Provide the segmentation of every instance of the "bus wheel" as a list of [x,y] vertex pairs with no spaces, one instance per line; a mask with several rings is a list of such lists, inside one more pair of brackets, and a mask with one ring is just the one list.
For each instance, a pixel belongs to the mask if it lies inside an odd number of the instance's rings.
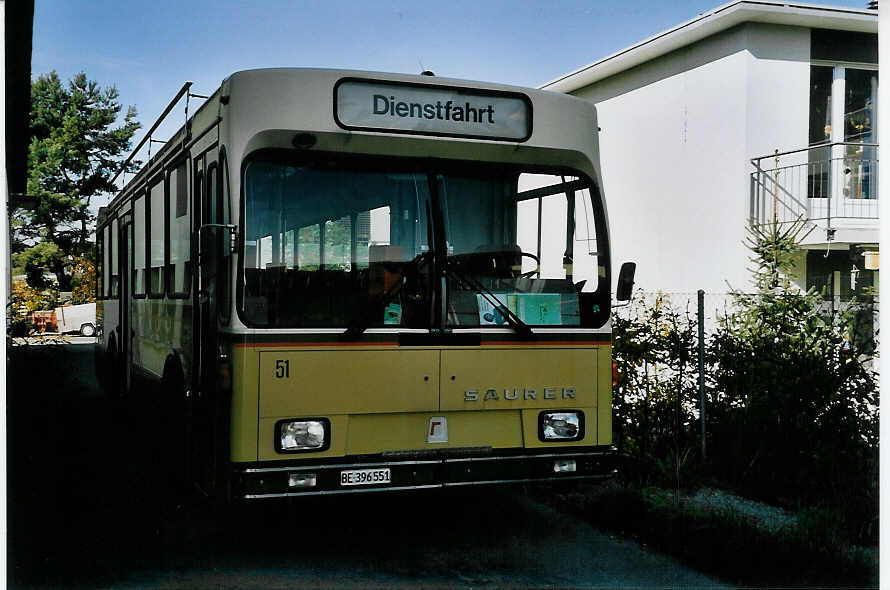
[[79,332],[81,336],[91,337],[95,335],[95,328],[92,324],[88,323],[81,326]]

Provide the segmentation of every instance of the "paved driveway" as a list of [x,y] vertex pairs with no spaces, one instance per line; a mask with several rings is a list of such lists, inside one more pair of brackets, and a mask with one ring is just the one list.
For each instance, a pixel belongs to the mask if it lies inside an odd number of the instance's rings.
[[160,500],[161,487],[142,439],[148,433],[164,437],[164,424],[144,424],[126,405],[102,398],[93,375],[93,347],[74,342],[56,345],[19,347],[12,350],[8,395],[9,567],[11,587],[211,588],[340,587],[722,587],[721,583],[637,544],[602,532],[519,489],[479,488],[452,493],[377,494],[217,508],[201,504]]

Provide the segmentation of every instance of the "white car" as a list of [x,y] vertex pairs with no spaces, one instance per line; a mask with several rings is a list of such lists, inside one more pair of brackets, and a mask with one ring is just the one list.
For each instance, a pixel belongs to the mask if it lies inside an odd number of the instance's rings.
[[96,332],[96,303],[87,303],[87,304],[64,306],[55,308],[55,312],[57,328],[59,333],[78,333],[84,336],[93,336]]

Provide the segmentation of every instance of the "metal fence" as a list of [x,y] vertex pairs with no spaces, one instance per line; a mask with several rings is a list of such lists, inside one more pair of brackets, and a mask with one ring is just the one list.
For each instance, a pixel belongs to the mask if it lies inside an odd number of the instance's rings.
[[[637,319],[652,315],[646,311],[661,308],[664,316],[675,312],[681,325],[693,325],[702,337],[710,338],[719,328],[722,322],[729,316],[741,310],[735,293],[727,292],[681,292],[647,291],[638,289],[629,305],[615,308],[614,314],[625,319]],[[879,295],[863,295],[852,298],[826,296],[819,308],[826,318],[852,312],[848,327],[851,343],[858,348],[878,356],[877,343],[879,339],[880,315]],[[756,293],[743,293],[755,297]]]
[[749,215],[751,224],[788,223],[803,219],[815,222],[829,228],[833,226],[833,221],[843,219],[878,219],[878,144],[838,142],[757,157],[751,160],[754,170],[751,174]]

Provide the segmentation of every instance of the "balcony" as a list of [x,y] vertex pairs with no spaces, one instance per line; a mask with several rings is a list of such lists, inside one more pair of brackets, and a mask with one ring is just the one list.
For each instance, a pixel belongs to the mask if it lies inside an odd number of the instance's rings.
[[803,218],[812,230],[804,241],[804,245],[824,244],[834,242],[858,243],[877,242],[878,226],[878,144],[855,142],[840,142],[823,144],[802,149],[756,157],[751,160],[754,169],[750,178],[749,221],[754,225],[791,223]]

